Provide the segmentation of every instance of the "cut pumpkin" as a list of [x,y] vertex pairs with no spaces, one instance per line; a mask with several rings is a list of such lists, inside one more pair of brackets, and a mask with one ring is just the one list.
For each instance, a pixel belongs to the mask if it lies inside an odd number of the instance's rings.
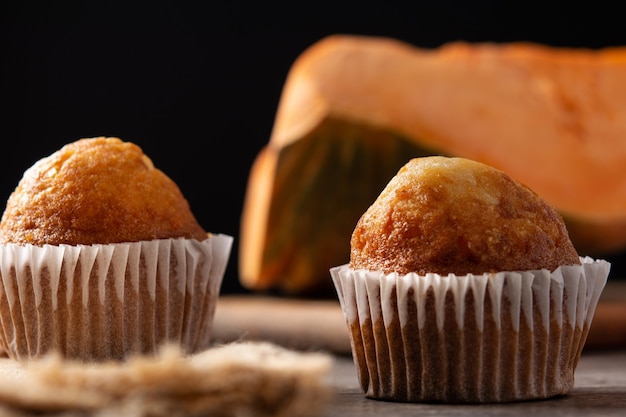
[[349,240],[357,220],[401,166],[413,157],[436,154],[459,156],[483,162],[501,170],[533,189],[564,216],[572,239],[580,254],[593,255],[618,252],[626,248],[626,48],[608,48],[601,50],[555,48],[531,43],[451,43],[436,49],[423,49],[393,39],[358,36],[336,35],[323,39],[309,48],[295,61],[284,85],[270,141],[258,157],[250,173],[241,226],[239,268],[242,285],[255,290],[277,289],[293,294],[332,293],[328,270],[349,260]]

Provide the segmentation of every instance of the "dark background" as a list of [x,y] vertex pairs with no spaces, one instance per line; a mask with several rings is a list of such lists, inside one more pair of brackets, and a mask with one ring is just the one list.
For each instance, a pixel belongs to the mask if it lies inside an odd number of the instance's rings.
[[165,1],[137,2],[96,1],[46,2],[42,5],[27,0],[0,4],[0,200],[6,201],[27,167],[66,144],[83,137],[114,136],[139,144],[156,165],[178,183],[200,223],[209,231],[234,235],[235,243],[222,292],[242,291],[237,276],[239,221],[249,169],[255,156],[268,141],[284,80],[292,63],[303,50],[325,36],[337,33],[373,35],[394,37],[422,47],[436,47],[450,41],[532,41],[551,45],[594,48],[626,44],[626,24],[618,2],[524,2],[446,1],[378,2],[271,2]]

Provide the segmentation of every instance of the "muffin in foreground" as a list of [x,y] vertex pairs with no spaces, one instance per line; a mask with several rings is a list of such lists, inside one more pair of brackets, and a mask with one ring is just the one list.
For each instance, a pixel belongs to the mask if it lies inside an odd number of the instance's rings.
[[232,236],[208,233],[198,224],[178,186],[154,165],[137,145],[114,138],[97,137],[79,140],[38,161],[26,171],[8,201],[0,223],[0,345],[12,359],[21,360],[42,356],[53,351],[69,358],[88,361],[123,359],[132,354],[153,353],[165,343],[176,343],[188,354],[208,348],[215,306],[231,248]]
[[465,403],[503,402],[540,399],[566,394],[573,387],[575,371],[599,297],[606,283],[610,267],[608,262],[579,256],[572,244],[560,215],[534,192],[492,167],[466,159],[433,156],[413,159],[400,170],[358,222],[352,235],[350,263],[330,270],[349,329],[353,354],[362,388],[367,397],[391,401]]

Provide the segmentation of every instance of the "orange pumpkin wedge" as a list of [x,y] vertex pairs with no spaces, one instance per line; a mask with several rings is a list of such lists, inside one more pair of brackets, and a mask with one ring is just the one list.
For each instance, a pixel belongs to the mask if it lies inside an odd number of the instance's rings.
[[350,236],[357,220],[401,166],[412,157],[436,154],[465,157],[491,165],[530,187],[563,215],[578,253],[593,255],[618,252],[626,248],[626,46],[596,50],[551,47],[532,43],[476,43],[455,42],[433,49],[420,48],[394,39],[362,36],[334,35],[312,45],[297,58],[290,70],[282,92],[271,137],[251,169],[241,224],[239,267],[242,285],[257,290],[276,288],[295,295],[330,292],[329,268],[348,261]]

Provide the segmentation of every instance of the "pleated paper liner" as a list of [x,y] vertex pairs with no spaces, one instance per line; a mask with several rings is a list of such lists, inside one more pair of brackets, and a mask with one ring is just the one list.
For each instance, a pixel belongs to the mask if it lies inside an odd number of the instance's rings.
[[601,293],[606,283],[610,267],[609,262],[581,257],[581,266],[562,266],[551,273],[547,270],[456,276],[425,275],[409,274],[404,276],[352,269],[347,265],[331,268],[331,274],[350,332],[352,351],[362,388],[367,398],[404,402],[483,403],[543,399],[568,393],[574,384],[574,373]]
[[213,234],[202,242],[189,239],[170,239],[98,245],[23,246],[10,244],[0,245],[0,322],[2,327],[0,337],[4,349],[11,358],[21,360],[38,357],[54,350],[69,358],[94,361],[125,358],[132,353],[155,353],[165,343],[178,343],[187,354],[208,348],[215,307],[232,244],[232,236]]

